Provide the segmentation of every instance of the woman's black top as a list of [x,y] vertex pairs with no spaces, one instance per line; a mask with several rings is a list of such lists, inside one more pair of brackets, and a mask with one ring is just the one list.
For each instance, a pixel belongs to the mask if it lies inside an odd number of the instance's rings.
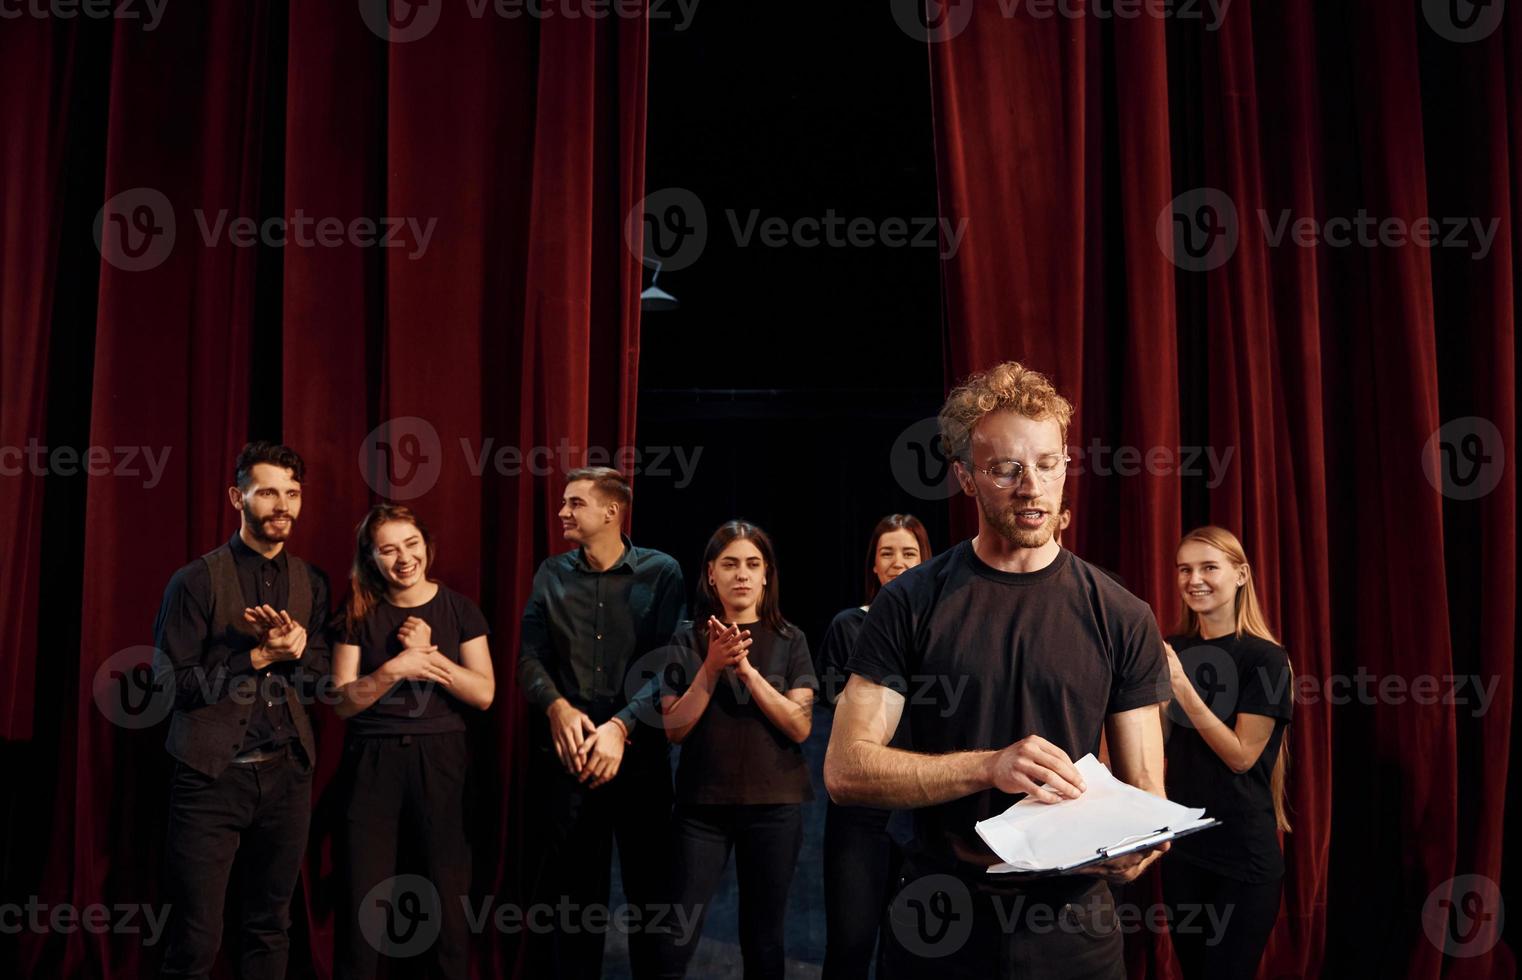
[[[681,744],[676,780],[676,799],[681,804],[777,804],[805,802],[814,798],[801,746],[785,735],[763,712],[733,667],[722,670],[705,711]],[[786,623],[786,635],[762,622],[742,624],[753,636],[747,659],[775,689],[783,693],[796,688],[819,690],[806,640],[800,628]],[[691,684],[707,653],[706,622],[685,624],[673,637],[674,656],[665,678],[664,695],[681,696]]]
[[834,617],[828,626],[818,654],[818,668],[820,684],[820,696],[825,703],[831,706],[836,704],[849,677],[846,666],[867,614],[868,606],[846,608]]
[[[355,628],[348,629],[342,641],[360,647],[359,676],[369,675],[403,650],[396,631],[408,617],[416,616],[430,626],[432,643],[445,657],[458,664],[462,663],[460,649],[465,642],[490,633],[484,614],[471,600],[441,584],[434,598],[416,607],[398,607],[382,599]],[[466,726],[461,702],[433,681],[404,680],[347,722],[349,736],[412,735],[464,731]]]
[[1245,713],[1275,718],[1274,731],[1252,769],[1235,774],[1203,739],[1175,700],[1167,708],[1173,724],[1166,748],[1166,789],[1169,800],[1192,807],[1205,807],[1207,815],[1222,820],[1222,826],[1177,840],[1167,859],[1182,859],[1236,880],[1257,884],[1278,878],[1284,870],[1271,791],[1272,774],[1293,709],[1292,676],[1287,652],[1275,643],[1249,635],[1202,638],[1174,636],[1169,641],[1203,700],[1228,727],[1235,729],[1238,714]]

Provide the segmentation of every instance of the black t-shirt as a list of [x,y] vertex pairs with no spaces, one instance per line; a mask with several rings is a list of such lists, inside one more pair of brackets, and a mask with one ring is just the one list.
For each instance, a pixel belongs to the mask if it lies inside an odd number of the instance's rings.
[[1257,761],[1246,773],[1235,774],[1204,740],[1175,701],[1167,709],[1173,724],[1168,739],[1166,781],[1169,800],[1193,807],[1205,807],[1208,815],[1222,820],[1222,827],[1176,841],[1171,855],[1243,882],[1261,883],[1281,876],[1284,869],[1271,793],[1271,777],[1293,709],[1292,679],[1288,654],[1278,644],[1253,636],[1227,636],[1206,640],[1194,636],[1169,639],[1197,691],[1216,716],[1233,729],[1240,712],[1276,719],[1274,731]]
[[[1031,573],[1003,573],[980,560],[967,540],[887,584],[872,603],[849,666],[851,672],[905,694],[904,716],[911,722],[915,751],[932,754],[1003,748],[1032,734],[1041,735],[1076,759],[1098,750],[1106,716],[1168,700],[1169,682],[1162,642],[1148,607],[1102,572],[1063,549],[1048,567]],[[998,859],[976,834],[973,824],[1007,810],[1020,796],[990,790],[916,811],[917,850],[924,861],[959,873],[978,876]]]
[[818,665],[821,697],[826,704],[835,706],[848,678],[846,667],[867,613],[867,606],[847,608],[836,615],[828,626],[818,654]]
[[[827,631],[820,656],[821,668],[820,684],[823,697],[832,708],[836,705],[850,675],[848,664],[868,611],[868,607],[852,607],[842,611],[833,619]],[[893,748],[908,749],[912,746],[909,735],[910,725],[907,714],[900,719],[899,725],[889,744]]]
[[[359,676],[371,674],[403,649],[396,632],[407,618],[415,616],[430,625],[432,643],[448,659],[461,664],[460,647],[469,640],[489,634],[489,627],[480,609],[471,600],[441,584],[433,598],[418,607],[398,607],[382,599],[355,629],[345,631],[343,642],[360,647]],[[348,735],[431,734],[466,730],[460,701],[433,681],[408,680],[400,682],[373,704],[348,720]]]
[[[683,804],[776,804],[806,802],[814,798],[802,749],[768,719],[732,667],[723,669],[703,715],[681,744],[676,780],[676,799]],[[789,622],[786,637],[762,622],[741,625],[753,635],[748,657],[752,665],[781,693],[800,688],[819,689],[804,632]],[[707,653],[706,623],[690,623],[673,636],[674,659],[665,676],[664,694],[679,696],[689,687]]]

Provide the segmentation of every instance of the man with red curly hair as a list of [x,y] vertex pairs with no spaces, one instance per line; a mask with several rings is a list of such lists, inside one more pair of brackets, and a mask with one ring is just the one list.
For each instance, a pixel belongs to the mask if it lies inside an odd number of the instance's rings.
[[[1001,813],[1023,793],[1048,804],[1081,795],[1086,788],[1072,761],[1098,751],[1105,732],[1116,777],[1163,796],[1163,742],[1159,706],[1171,696],[1162,639],[1146,604],[1058,543],[1072,406],[1042,374],[1008,361],[969,378],[951,393],[939,416],[942,440],[963,492],[978,502],[978,534],[888,583],[871,607],[847,668],[851,676],[839,702],[825,765],[825,785],[837,803],[916,810],[916,840],[884,933],[883,977],[1125,977],[1121,939],[1107,883],[1133,881],[1164,849],[1121,857],[1081,873],[1019,884],[986,873],[999,859],[975,834],[974,823]],[[888,747],[902,716],[910,722],[914,750]]]

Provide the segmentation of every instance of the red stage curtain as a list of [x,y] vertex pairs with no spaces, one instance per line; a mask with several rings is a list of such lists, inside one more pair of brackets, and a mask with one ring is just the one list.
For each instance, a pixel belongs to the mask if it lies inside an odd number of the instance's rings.
[[[376,5],[251,3],[165,6],[162,24],[34,22],[2,31],[5,79],[52,96],[7,104],[0,312],[5,328],[3,446],[43,431],[53,266],[59,235],[88,238],[91,229],[64,227],[58,164],[71,87],[94,85],[103,114],[104,180],[84,219],[114,195],[126,217],[146,202],[158,227],[173,213],[173,246],[149,269],[95,257],[99,286],[87,407],[90,445],[144,445],[170,453],[161,483],[92,475],[83,506],[83,600],[78,651],[51,646],[47,656],[77,659],[54,689],[39,681],[35,587],[41,480],[1,480],[0,515],[19,530],[0,565],[7,615],[0,661],[8,689],[0,717],[9,738],[27,737],[33,704],[49,706],[48,737],[6,745],[6,755],[58,780],[47,817],[8,815],[8,857],[45,850],[31,889],[45,902],[156,902],[167,773],[161,726],[132,732],[108,723],[91,696],[96,669],[118,651],[148,643],[162,590],[172,570],[231,535],[237,519],[223,496],[233,455],[249,437],[286,439],[310,462],[296,551],[325,570],[342,598],[357,520],[372,501],[391,498],[413,505],[439,536],[439,577],[480,601],[492,624],[498,691],[494,711],[476,733],[483,795],[476,859],[478,890],[509,902],[519,891],[523,704],[515,686],[518,620],[536,563],[561,543],[548,534],[565,465],[581,465],[589,448],[632,444],[638,357],[640,262],[624,245],[624,217],[643,195],[647,24],[644,19],[473,15],[470,5],[414,5],[418,16],[389,42],[365,23]],[[294,908],[292,976],[331,973],[333,792],[342,725],[319,709],[322,744],[311,852]],[[157,960],[135,937],[77,933],[22,936],[21,965],[27,974],[137,977]],[[320,220],[407,219],[398,247],[324,245]],[[283,247],[235,245],[225,219],[287,217],[292,239]],[[511,974],[516,944],[489,932],[477,950],[480,975]],[[365,463],[361,446],[376,427],[400,449],[390,476]],[[84,70],[73,56],[80,37],[94,38],[109,67]],[[504,446],[524,453],[498,471],[493,457]]]
[[[1460,45],[1429,29],[1419,5],[1361,3],[1335,10],[1303,0],[1231,4],[1216,30],[1198,21],[1100,17],[1081,0],[1033,17],[1034,6],[952,4],[929,42],[942,211],[969,224],[960,252],[944,263],[950,372],[956,377],[1009,357],[1050,372],[1079,408],[1071,443],[1084,451],[1075,500],[1075,551],[1118,570],[1170,628],[1178,613],[1171,552],[1183,527],[1211,520],[1238,531],[1254,563],[1261,595],[1300,676],[1318,681],[1319,698],[1298,703],[1293,735],[1285,906],[1265,959],[1264,977],[1374,970],[1382,975],[1437,977],[1445,961],[1421,924],[1423,906],[1468,891],[1454,876],[1479,875],[1499,885],[1515,636],[1514,319],[1511,207],[1518,32],[1514,17],[1490,38]],[[1498,222],[1494,249],[1482,257],[1414,246],[1273,247],[1268,234],[1287,208],[1295,218],[1354,217],[1360,208],[1379,218],[1473,216]],[[1422,473],[1440,424],[1475,415],[1497,427],[1485,449],[1506,454],[1497,487],[1477,500],[1446,499]],[[1326,680],[1363,671],[1384,679],[1475,673],[1496,686],[1488,711],[1436,703],[1328,704]],[[1221,264],[1169,263],[1171,200],[1197,188],[1215,188],[1235,205],[1239,243]],[[1174,449],[1192,443],[1234,453],[1218,479],[1181,478],[1177,466],[1122,476],[1112,453],[1118,447]],[[1173,975],[1168,943],[1143,933],[1129,943],[1132,976]],[[1482,956],[1448,960],[1449,974],[1490,977],[1515,973],[1504,944]],[[1143,881],[1131,900],[1156,897]]]
[[39,97],[7,100],[0,107],[0,134],[28,133],[29,139],[7,138],[0,150],[0,350],[0,448],[0,527],[8,528],[8,541],[0,562],[0,651],[0,737],[23,740],[32,734],[38,634],[39,579],[35,572],[39,564],[44,482],[27,453],[30,439],[39,447],[46,446],[46,407],[52,301],[59,244],[53,209],[60,190],[69,97],[67,87],[74,50],[71,36],[63,33],[54,44],[53,24],[37,20],[8,26],[0,38],[0,82],[9,93],[31,88]]

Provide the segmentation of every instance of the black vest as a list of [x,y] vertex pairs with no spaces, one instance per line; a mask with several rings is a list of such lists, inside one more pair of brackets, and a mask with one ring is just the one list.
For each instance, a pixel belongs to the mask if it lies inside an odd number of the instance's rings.
[[[251,604],[243,595],[230,545],[225,544],[201,557],[209,572],[212,592],[211,627],[203,645],[203,657],[197,668],[204,672],[202,680],[220,693],[215,700],[189,708],[175,707],[165,745],[172,757],[209,776],[220,776],[240,750],[259,689],[259,677],[245,674],[224,684],[227,656],[251,650],[257,645],[257,632],[243,620],[243,610]],[[313,599],[311,576],[306,562],[288,554],[289,595],[287,613],[304,626],[310,621]],[[287,701],[308,769],[316,758],[315,741],[307,710],[293,688]]]

